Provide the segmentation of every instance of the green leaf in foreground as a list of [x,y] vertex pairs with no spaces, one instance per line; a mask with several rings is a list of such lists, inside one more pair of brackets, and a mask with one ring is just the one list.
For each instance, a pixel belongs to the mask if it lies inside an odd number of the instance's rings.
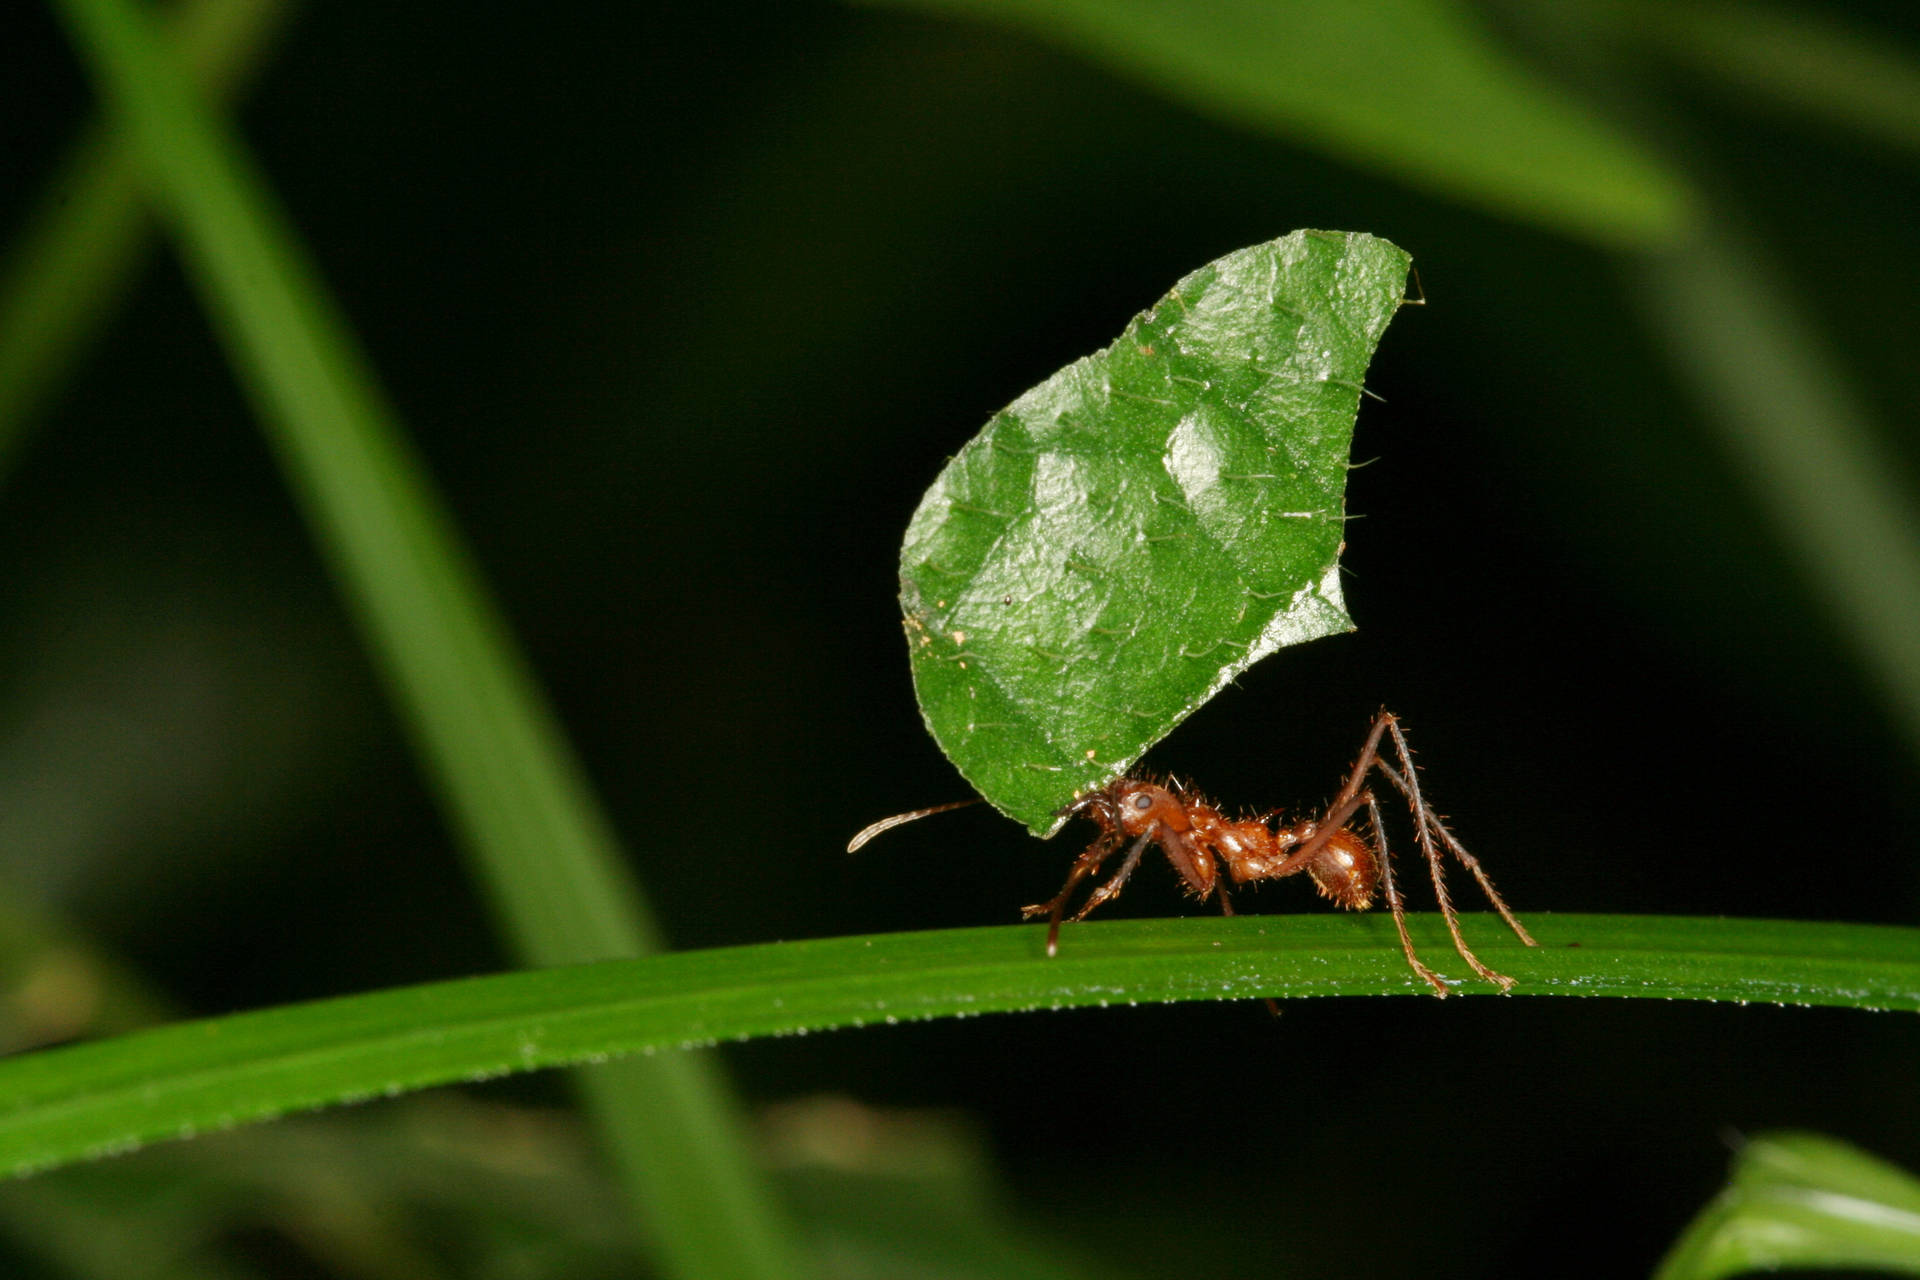
[[945,468],[914,513],[901,553],[902,603],[917,694],[930,732],[963,775],[995,806],[1043,836],[1059,829],[1058,810],[1079,792],[1105,784],[1252,663],[1284,646],[1349,629],[1338,572],[1350,443],[1365,371],[1381,334],[1401,303],[1410,257],[1391,243],[1364,234],[1302,231],[1225,256],[1187,276],[1104,351],[1071,364],[1003,410]]
[[1809,1132],[1754,1136],[1738,1152],[1728,1186],[1688,1227],[1656,1273],[1655,1280],[1716,1280],[1720,1277],[1787,1268],[1885,1270],[1920,1275],[1920,1178],[1844,1143]]
[[[778,943],[537,970],[398,989],[189,1023],[0,1060],[0,1173],[24,1172],[317,1106],[391,1095],[431,1085],[737,1039],[978,1013],[1147,1002],[1381,994],[1430,996],[1404,963],[1390,920],[1377,913],[1118,921],[1073,926],[1059,957],[1046,959],[1042,926],[1017,926]],[[1519,995],[1624,996],[1811,1004],[1920,1011],[1920,928],[1700,918],[1539,915],[1529,919],[1541,946],[1524,948],[1489,915],[1468,915],[1463,924],[1483,958],[1520,980]],[[1451,945],[1439,916],[1409,917],[1415,944],[1437,958]],[[1460,994],[1492,994],[1487,983],[1461,981]],[[1450,959],[1441,970],[1457,982],[1463,975]]]

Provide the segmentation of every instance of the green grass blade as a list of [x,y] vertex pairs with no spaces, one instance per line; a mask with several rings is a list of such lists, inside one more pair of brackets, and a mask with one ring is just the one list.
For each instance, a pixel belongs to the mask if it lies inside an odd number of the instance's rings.
[[1920,1178],[1849,1145],[1817,1134],[1781,1133],[1756,1136],[1740,1148],[1728,1186],[1688,1227],[1655,1274],[1655,1280],[1716,1280],[1720,1277],[1784,1269],[1874,1270],[1920,1275]]
[[[1146,1002],[1396,994],[1431,998],[1401,957],[1390,919],[1379,913],[1122,921],[1068,926],[1058,958],[1044,957],[1044,926],[1016,926],[778,943],[508,974],[387,991],[174,1026],[0,1061],[0,1170],[25,1171],[311,1107],[621,1054],[654,1055],[718,1041],[980,1013]],[[1464,925],[1483,959],[1519,980],[1517,994],[1767,1002],[1920,1011],[1920,928],[1703,918],[1540,915],[1528,920],[1541,946],[1524,948],[1494,916],[1471,915]],[[1495,988],[1465,975],[1438,915],[1409,918],[1417,947],[1464,994],[1492,994]]]
[[[9,472],[20,452],[27,429],[45,400],[64,381],[113,310],[148,246],[152,225],[131,156],[103,126],[90,127],[57,170],[0,267],[0,479]],[[258,67],[293,6],[283,0],[196,0],[180,7],[169,27],[177,57],[213,100],[228,98]]]
[[1189,274],[1106,349],[1070,364],[1002,410],[943,470],[914,513],[901,552],[902,605],[916,692],[929,732],[986,800],[1043,837],[1059,829],[1062,805],[1114,778],[1251,664],[1285,646],[1351,629],[1338,580],[1350,445],[1366,370],[1382,333],[1403,302],[1409,255],[1388,242],[1362,233],[1303,231],[1229,254]]
[[1654,246],[1681,234],[1691,219],[1692,195],[1684,176],[1570,93],[1512,56],[1467,5],[1447,0],[1291,0],[1218,0],[1205,4],[1165,4],[1150,0],[893,0],[908,7],[963,14],[1031,30],[1200,110],[1240,124],[1301,141],[1348,161],[1485,209],[1613,247]]
[[[233,136],[207,113],[160,50],[139,10],[124,0],[65,0],[60,6],[83,57],[135,146],[155,200],[171,221],[193,277],[352,607],[499,916],[521,955],[538,965],[637,954],[658,943],[637,890],[625,874],[608,827],[358,350],[286,222]],[[790,1233],[754,1173],[724,1093],[705,1060],[678,1056],[591,1075],[584,1087],[615,1157],[649,1211],[668,1260],[684,1275],[790,1275]]]

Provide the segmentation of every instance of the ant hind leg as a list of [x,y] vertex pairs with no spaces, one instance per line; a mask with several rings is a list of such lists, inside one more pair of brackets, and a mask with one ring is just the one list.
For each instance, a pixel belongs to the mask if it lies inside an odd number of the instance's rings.
[[[1494,890],[1490,880],[1422,796],[1412,753],[1396,717],[1382,710],[1368,741],[1368,751],[1374,755],[1371,761],[1405,797],[1415,822],[1416,838],[1427,863],[1439,907],[1457,951],[1477,975],[1508,993],[1517,981],[1492,969],[1479,960],[1466,942],[1444,880],[1444,860],[1439,845],[1443,842],[1474,874],[1502,916],[1527,945],[1536,945]],[[1383,728],[1391,735],[1399,768],[1379,756],[1376,749]]]
[[[1442,815],[1429,811],[1428,815],[1433,830],[1440,840],[1473,875],[1493,907],[1526,946],[1539,946],[1531,936],[1498,892],[1481,862],[1465,847],[1446,825]],[[1400,790],[1407,791],[1400,773],[1383,762],[1379,766]]]
[[1362,793],[1368,810],[1380,869],[1382,890],[1394,922],[1409,967],[1431,986],[1437,996],[1444,998],[1452,993],[1443,980],[1418,958],[1406,924],[1406,911],[1404,901],[1393,877],[1391,855],[1378,802],[1370,789]]

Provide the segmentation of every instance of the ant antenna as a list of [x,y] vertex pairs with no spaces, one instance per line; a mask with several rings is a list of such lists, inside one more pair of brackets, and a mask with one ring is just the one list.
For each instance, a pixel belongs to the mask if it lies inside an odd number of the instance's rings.
[[974,798],[901,813],[875,822],[858,832],[846,847],[849,854],[856,852],[873,838],[891,829],[928,816],[980,803],[979,798]]

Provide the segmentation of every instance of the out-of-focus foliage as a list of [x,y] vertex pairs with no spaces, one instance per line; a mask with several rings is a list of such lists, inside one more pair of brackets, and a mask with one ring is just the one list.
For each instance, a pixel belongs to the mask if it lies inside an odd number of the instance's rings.
[[1139,0],[900,0],[912,6],[1026,28],[1145,82],[1171,98],[1251,128],[1287,136],[1489,211],[1616,247],[1653,247],[1679,238],[1690,220],[1691,191],[1684,174],[1634,136],[1504,47],[1472,7],[1452,0],[1379,0],[1361,5],[1334,0],[1217,0],[1206,4],[1168,5]]
[[1655,1273],[1655,1280],[1716,1280],[1720,1277],[1788,1269],[1845,1269],[1920,1274],[1920,1181],[1904,1170],[1871,1156],[1851,1145],[1813,1133],[1761,1134],[1741,1143],[1727,1187],[1691,1224]]
[[[1095,41],[1079,8],[1048,27],[923,6],[560,10],[531,40],[518,10],[342,2],[287,24],[234,118],[394,398],[679,947],[999,922],[1058,885],[1065,855],[988,816],[943,818],[851,860],[836,851],[866,821],[963,790],[918,723],[898,649],[895,547],[926,476],[998,405],[1090,349],[1193,265],[1300,225],[1363,228],[1411,251],[1431,305],[1399,321],[1374,359],[1349,500],[1346,601],[1361,629],[1253,668],[1148,758],[1247,810],[1322,803],[1378,705],[1414,720],[1435,795],[1529,923],[1554,910],[1907,922],[1920,918],[1916,509],[1916,16],[1910,4],[1539,3],[1403,6],[1430,39],[1332,39],[1160,25],[1158,38]],[[85,346],[53,311],[0,298],[0,412],[12,414],[0,517],[0,863],[21,945],[6,948],[10,1043],[129,1024],[169,1004],[200,1015],[507,967],[394,718],[174,256],[158,254],[96,307]],[[1642,1274],[1720,1179],[1722,1129],[1818,1128],[1920,1167],[1914,1020],[1853,1012],[1523,1000],[1299,1002],[1281,1020],[1198,1006],[911,1026],[740,1047],[732,1062],[758,1101],[822,1092],[964,1112],[986,1137],[1001,1194],[909,1193],[1004,1240],[1030,1229],[1120,1271],[1222,1275],[1537,1274],[1577,1237],[1594,1269]],[[1,17],[0,210],[16,253],[33,209],[88,208],[84,184],[48,189],[95,107],[65,37],[37,5]],[[0,1197],[8,1272],[116,1275],[108,1228],[167,1210],[172,1146],[90,1168],[74,1214],[37,1213],[30,1181]],[[510,1274],[518,1246],[628,1274],[630,1242],[601,1253],[573,1219],[504,1214],[476,1195],[384,1202],[466,1274]],[[169,1238],[213,1240],[220,1263],[183,1274],[285,1274],[288,1248],[325,1272],[363,1275],[388,1226],[337,1215],[343,1252],[299,1248],[314,1217],[222,1214],[192,1203]],[[332,1209],[289,1169],[235,1194],[257,1208]],[[64,268],[34,259],[7,280],[113,278],[106,234]],[[813,1166],[794,1193],[807,1208],[879,1202]],[[1178,913],[1177,896],[1143,876],[1116,912]],[[1249,904],[1266,914],[1316,908],[1279,884]],[[897,1276],[891,1242],[838,1268]],[[1594,174],[1624,179],[1583,212]]]

